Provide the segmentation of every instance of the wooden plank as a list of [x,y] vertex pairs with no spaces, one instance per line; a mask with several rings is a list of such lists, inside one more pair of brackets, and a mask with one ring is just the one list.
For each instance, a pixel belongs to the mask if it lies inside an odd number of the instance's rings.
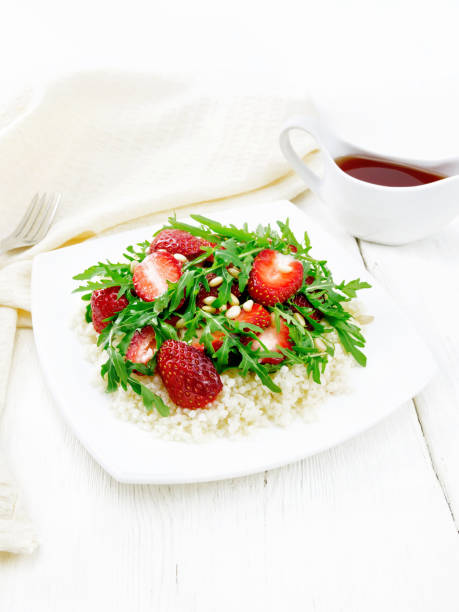
[[[69,610],[190,610],[203,611],[244,609],[265,610],[395,610],[456,610],[459,599],[457,576],[459,553],[455,529],[440,487],[434,475],[414,410],[409,404],[373,430],[337,448],[294,465],[267,473],[225,482],[182,486],[128,486],[114,482],[89,456],[63,424],[41,378],[29,330],[20,331],[2,433],[6,451],[28,501],[30,512],[37,524],[43,545],[34,556],[4,556],[0,561],[0,608],[11,612]],[[28,372],[27,386],[22,373]]]
[[415,398],[416,407],[435,470],[457,523],[459,519],[459,328],[456,322],[456,314],[459,301],[459,219],[440,233],[428,239],[400,247],[389,247],[362,242],[361,250],[368,268],[374,275],[411,315],[413,321],[431,349],[439,366],[438,374],[429,386]]

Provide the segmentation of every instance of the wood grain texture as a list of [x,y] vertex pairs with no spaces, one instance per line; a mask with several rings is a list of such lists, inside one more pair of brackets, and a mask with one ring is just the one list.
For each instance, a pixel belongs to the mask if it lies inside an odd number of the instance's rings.
[[416,407],[435,470],[442,485],[456,522],[459,527],[459,327],[456,322],[457,306],[459,302],[459,220],[431,238],[401,247],[389,247],[361,242],[361,250],[369,270],[399,302],[402,308],[409,312],[419,332],[423,335],[437,362],[439,370],[435,378],[415,400]]
[[[116,483],[90,457],[66,427],[50,397],[40,373],[30,331],[19,330],[6,406],[0,434],[12,467],[27,497],[26,501],[43,543],[33,556],[0,555],[0,609],[10,612],[137,611],[221,612],[239,610],[344,612],[404,612],[457,611],[459,603],[459,552],[456,529],[429,454],[413,402],[408,403],[377,427],[345,444],[307,460],[263,474],[216,483],[174,486],[133,486]],[[309,212],[328,224],[326,211],[305,199]],[[358,253],[355,243],[331,224],[333,235]]]

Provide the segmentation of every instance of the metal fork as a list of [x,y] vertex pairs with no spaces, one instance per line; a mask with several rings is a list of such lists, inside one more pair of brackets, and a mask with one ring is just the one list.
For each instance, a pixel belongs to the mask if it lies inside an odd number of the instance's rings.
[[17,227],[11,234],[0,241],[0,254],[16,248],[33,246],[42,240],[48,232],[54,217],[61,198],[61,193],[41,194],[37,193],[32,199],[25,213]]

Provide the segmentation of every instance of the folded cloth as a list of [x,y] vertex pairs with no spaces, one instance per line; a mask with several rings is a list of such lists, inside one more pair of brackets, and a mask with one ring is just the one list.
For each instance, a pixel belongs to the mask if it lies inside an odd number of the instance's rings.
[[[8,234],[17,223],[34,193],[38,191],[62,192],[63,198],[55,221],[45,240],[21,254],[8,254],[0,257],[0,341],[7,346],[2,357],[6,361],[0,371],[0,389],[5,389],[16,320],[14,309],[30,310],[31,261],[34,255],[129,226],[150,223],[175,209],[187,207],[187,213],[195,209],[236,206],[244,203],[294,197],[305,189],[301,180],[290,171],[279,150],[277,140],[281,124],[289,115],[309,110],[305,99],[222,91],[210,94],[202,87],[178,80],[148,75],[107,72],[78,73],[55,81],[33,96],[28,109],[23,95],[16,114],[11,108],[0,119],[0,170],[0,236]],[[35,538],[16,502],[17,490],[10,482],[0,457],[0,550],[33,550]],[[306,141],[300,151],[304,157],[313,150],[312,141]],[[7,126],[4,117],[12,121]]]
[[[11,475],[1,454],[0,455],[0,550],[18,553],[23,552],[32,552],[36,545],[36,537],[32,526],[23,508],[19,498],[17,488],[14,484]],[[3,306],[0,310],[0,416],[2,410],[6,393],[7,380],[13,347],[17,317],[17,311]]]

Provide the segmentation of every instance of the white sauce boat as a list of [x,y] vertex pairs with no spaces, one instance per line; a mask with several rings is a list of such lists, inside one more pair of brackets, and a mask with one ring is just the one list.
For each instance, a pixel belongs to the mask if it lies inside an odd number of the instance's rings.
[[[358,155],[382,159],[378,154],[358,147],[337,137],[316,117],[298,116],[286,122],[280,135],[280,145],[285,157],[311,190],[326,203],[349,233],[368,241],[391,245],[399,245],[420,239],[439,230],[454,219],[459,212],[459,158],[431,161],[383,157],[385,161],[403,164],[446,175],[446,178],[427,184],[411,187],[387,187],[359,180],[346,173],[335,163],[335,159],[343,156]],[[304,130],[315,139],[319,147],[324,167],[322,177],[315,173],[307,166],[293,148],[290,139],[290,130]]]

